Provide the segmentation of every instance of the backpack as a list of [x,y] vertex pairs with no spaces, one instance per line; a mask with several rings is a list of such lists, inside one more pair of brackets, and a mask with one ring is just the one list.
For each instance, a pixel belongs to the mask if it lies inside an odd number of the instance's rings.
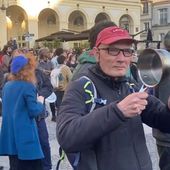
[[[82,76],[84,77],[79,78],[79,80],[83,88],[85,93],[84,92],[86,108],[88,113],[92,112],[95,109],[96,105],[97,104],[102,105],[106,105],[107,101],[100,98],[97,98],[97,91],[95,86],[91,79],[86,76]],[[68,153],[64,152],[64,151],[60,146],[59,148],[59,153],[60,157],[57,163],[57,165],[56,170],[59,170],[59,167],[62,160],[64,160],[65,156],[66,155],[73,169],[76,170],[77,167],[80,159],[80,152],[74,153]]]
[[64,66],[65,65],[59,65],[61,66],[57,67],[51,71],[50,77],[51,81],[51,83],[54,89],[58,89],[63,87],[63,80],[64,78],[61,71]]

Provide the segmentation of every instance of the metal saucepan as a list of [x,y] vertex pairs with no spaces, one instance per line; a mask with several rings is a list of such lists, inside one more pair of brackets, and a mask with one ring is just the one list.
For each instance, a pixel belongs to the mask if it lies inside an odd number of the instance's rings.
[[162,79],[168,74],[170,74],[170,53],[167,51],[163,49],[146,49],[142,51],[138,57],[138,61],[137,64],[139,77],[143,84],[148,87],[153,87],[159,84]]

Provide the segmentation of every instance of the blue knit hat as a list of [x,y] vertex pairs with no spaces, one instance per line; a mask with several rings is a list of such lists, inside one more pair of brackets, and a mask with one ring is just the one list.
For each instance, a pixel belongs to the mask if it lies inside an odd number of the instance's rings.
[[19,55],[21,56],[16,56],[16,57],[12,59],[10,70],[11,70],[11,73],[16,74],[28,63],[28,58],[25,57],[25,56]]

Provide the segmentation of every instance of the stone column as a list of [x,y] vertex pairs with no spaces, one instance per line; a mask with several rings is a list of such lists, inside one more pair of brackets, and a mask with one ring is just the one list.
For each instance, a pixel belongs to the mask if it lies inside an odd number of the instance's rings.
[[7,29],[6,14],[6,10],[1,10],[0,8],[0,49],[4,48],[3,47],[7,42]]
[[29,40],[29,47],[32,48],[34,46],[36,38],[37,40],[38,38],[38,19],[36,18],[29,18],[28,21],[28,31],[30,35],[30,38],[28,38]]
[[[66,29],[67,31],[68,27],[68,23],[65,19],[65,21],[60,21],[59,30],[62,31],[63,29]],[[64,31],[65,31],[66,30],[64,30]]]

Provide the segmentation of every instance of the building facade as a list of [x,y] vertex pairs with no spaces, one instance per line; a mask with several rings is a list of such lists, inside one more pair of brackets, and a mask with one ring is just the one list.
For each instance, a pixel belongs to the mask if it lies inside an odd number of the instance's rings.
[[[94,24],[101,20],[109,20],[114,21],[117,25],[129,30],[130,34],[135,34],[140,31],[140,14],[141,4],[140,0],[107,0],[103,1],[99,0],[57,0],[1,0],[0,9],[0,49],[5,44],[11,39],[15,39],[20,47],[25,46],[28,41],[31,47],[34,45],[34,41],[39,38],[46,36],[58,31],[66,30],[76,32],[80,32],[87,29],[91,28]],[[139,36],[136,37],[139,38]]]
[[[170,1],[168,0],[141,0],[142,7],[141,12],[141,30],[147,29],[150,28],[152,32],[152,36],[154,41],[161,41],[163,42],[164,37],[169,30],[170,32]],[[144,40],[147,38],[147,34],[145,31],[142,35],[141,33],[141,39]],[[161,43],[161,47],[163,48],[163,43]]]

